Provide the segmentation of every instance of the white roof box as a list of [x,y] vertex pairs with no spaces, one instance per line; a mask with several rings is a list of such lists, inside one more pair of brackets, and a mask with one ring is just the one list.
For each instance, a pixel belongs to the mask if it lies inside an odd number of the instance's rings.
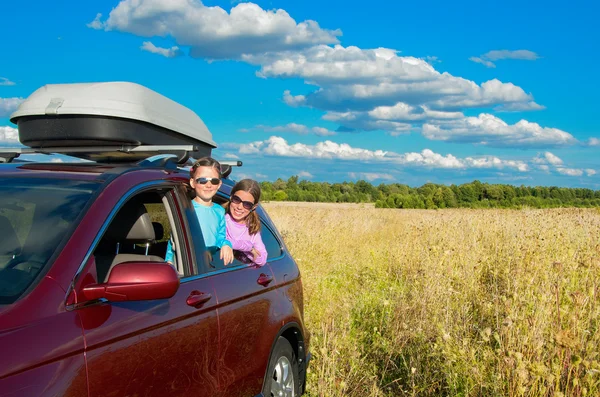
[[11,122],[17,124],[21,143],[32,148],[125,145],[197,145],[199,150],[191,154],[196,158],[211,154],[211,149],[217,147],[209,130],[197,114],[184,106],[156,92],[138,84],[127,82],[106,82],[100,83],[51,84],[40,88],[29,96],[10,117]]

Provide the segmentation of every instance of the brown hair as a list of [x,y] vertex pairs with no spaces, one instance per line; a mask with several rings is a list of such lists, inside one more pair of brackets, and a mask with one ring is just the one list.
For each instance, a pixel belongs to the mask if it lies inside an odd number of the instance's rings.
[[211,167],[217,170],[220,179],[221,175],[221,164],[216,160],[211,157],[202,157],[195,162],[190,169],[190,177],[193,178],[198,168],[203,166],[207,167]]
[[[259,202],[261,194],[261,190],[260,186],[257,181],[250,179],[243,179],[236,183],[232,189],[230,196],[232,196],[238,191],[244,191],[250,193],[254,199],[254,203],[256,206]],[[261,226],[260,218],[254,209],[253,211],[249,213],[246,219],[246,223],[250,236],[260,232]],[[228,214],[230,210],[229,206],[230,202],[228,200],[223,206]]]

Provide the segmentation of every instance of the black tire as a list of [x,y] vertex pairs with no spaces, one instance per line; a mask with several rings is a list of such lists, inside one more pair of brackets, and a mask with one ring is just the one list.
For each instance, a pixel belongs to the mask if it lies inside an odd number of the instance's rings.
[[298,370],[298,361],[293,349],[288,340],[283,337],[279,337],[272,352],[268,365],[262,392],[265,397],[296,397],[300,396],[300,388]]

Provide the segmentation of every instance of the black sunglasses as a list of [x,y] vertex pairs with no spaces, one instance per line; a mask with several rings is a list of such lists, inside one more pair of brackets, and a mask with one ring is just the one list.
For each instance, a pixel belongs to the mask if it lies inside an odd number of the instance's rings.
[[235,195],[232,195],[230,199],[231,203],[235,204],[239,204],[242,203],[243,207],[247,210],[252,210],[254,203],[247,201],[243,201],[239,196]]
[[212,185],[218,185],[221,181],[221,179],[217,178],[210,178],[200,177],[195,180],[195,181],[200,184],[205,184],[209,182],[210,181]]

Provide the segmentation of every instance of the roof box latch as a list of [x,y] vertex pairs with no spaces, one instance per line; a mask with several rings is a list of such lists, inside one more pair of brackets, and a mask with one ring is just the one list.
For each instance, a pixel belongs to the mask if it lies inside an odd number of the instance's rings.
[[45,114],[48,115],[56,115],[58,114],[58,110],[62,105],[65,99],[61,98],[52,98],[49,103],[45,110]]

